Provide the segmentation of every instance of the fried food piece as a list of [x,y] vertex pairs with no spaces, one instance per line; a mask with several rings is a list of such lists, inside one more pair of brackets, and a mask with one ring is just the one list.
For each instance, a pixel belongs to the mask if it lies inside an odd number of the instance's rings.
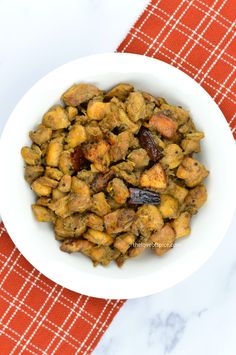
[[34,180],[32,184],[31,185],[32,190],[39,196],[50,196],[50,195],[52,191],[52,187],[44,185],[41,181],[41,177],[37,178],[39,179]]
[[129,119],[129,117],[123,109],[119,109],[118,114],[118,119],[117,128],[118,126],[121,131],[127,130],[134,134],[138,133],[138,131],[141,125],[141,123],[135,123]]
[[151,235],[150,240],[155,243],[153,248],[155,253],[160,256],[164,254],[173,247],[175,240],[175,232],[169,223],[166,223],[161,230]]
[[82,215],[78,214],[73,214],[73,215],[63,219],[61,218],[57,218],[54,229],[56,234],[56,239],[61,240],[65,239],[66,238],[77,238],[81,236],[86,230],[86,221],[84,217]]
[[181,238],[187,236],[191,233],[190,222],[191,218],[191,214],[188,212],[182,212],[179,217],[173,220],[172,222],[172,226],[175,231],[176,235],[176,239],[179,238]]
[[71,159],[72,151],[70,150],[66,150],[68,151],[63,151],[60,156],[59,161],[59,168],[62,172],[63,174],[67,174],[72,175],[74,171],[73,166],[72,157]]
[[156,206],[152,205],[144,205],[140,207],[139,207],[137,212],[136,214],[136,218],[134,222],[135,227],[138,231],[144,238],[145,240],[150,237],[151,233],[158,231],[162,228],[163,224],[164,224],[162,216],[159,210]]
[[141,119],[144,119],[146,115],[146,105],[145,100],[141,92],[131,92],[127,100],[127,112],[130,119],[134,122],[136,122]]
[[199,185],[189,191],[184,201],[185,203],[185,208],[192,214],[198,213],[197,212],[207,200],[207,191],[204,185]]
[[50,222],[54,223],[56,218],[53,212],[49,209],[43,206],[35,204],[33,204],[32,207],[33,212],[36,219],[40,222]]
[[110,164],[110,159],[109,154],[110,146],[105,140],[101,140],[100,142],[92,144],[87,144],[84,148],[84,154],[86,158],[87,159],[92,162],[97,170],[104,173],[108,171],[108,168]]
[[112,140],[110,135],[109,143],[112,145],[109,152],[110,160],[114,162],[125,159],[126,156],[129,148],[130,134],[129,132],[125,131],[126,132],[122,132],[117,136],[113,135]]
[[109,104],[104,102],[96,101],[90,100],[92,101],[89,101],[87,109],[87,115],[89,119],[94,120],[100,121],[101,120],[105,117],[107,113],[109,108]]
[[129,195],[129,191],[127,187],[122,180],[118,178],[114,178],[114,179],[110,181],[107,187],[107,191],[114,200],[119,204],[124,204],[128,198],[130,194]]
[[26,181],[30,184],[39,177],[43,175],[44,171],[44,170],[43,166],[33,166],[27,165],[25,168],[24,173],[24,177]]
[[55,201],[61,198],[66,196],[67,194],[68,193],[62,192],[61,191],[57,189],[53,189],[52,192],[52,200]]
[[203,137],[204,139],[204,133],[195,131],[197,132],[190,133],[189,132],[181,142],[181,146],[183,149],[185,154],[198,153],[200,152],[200,141]]
[[136,173],[133,172],[134,168],[134,163],[130,161],[126,161],[112,166],[111,168],[115,173],[116,176],[123,179],[124,180],[128,183],[135,186],[138,185],[140,177],[140,175],[137,171]]
[[158,163],[148,170],[145,170],[142,174],[140,178],[140,185],[143,187],[154,189],[165,189],[167,186],[167,177],[163,168],[160,163]]
[[183,202],[188,193],[188,190],[185,188],[177,184],[170,180],[169,183],[169,185],[167,189],[167,193],[171,195],[172,196],[177,199],[180,205],[184,203]]
[[62,178],[63,174],[59,169],[50,167],[46,167],[45,172],[45,176],[49,177],[50,178],[58,181]]
[[106,215],[105,214],[104,220],[105,228],[108,234],[115,234],[123,232],[128,230],[132,223],[135,215],[135,213],[132,209],[124,208],[123,209],[119,209]]
[[185,183],[188,187],[193,187],[201,183],[203,179],[207,177],[209,173],[205,168],[203,164],[202,164],[197,160],[193,158],[189,157],[185,157],[183,160],[176,173],[176,176],[181,179],[184,179]]
[[60,105],[56,105],[52,107],[44,114],[42,124],[43,122],[43,125],[53,130],[57,130],[65,128],[67,128],[70,124],[66,110],[61,106]]
[[67,90],[62,96],[61,98],[67,106],[68,105],[73,106],[77,106],[81,104],[82,103],[86,102],[93,98],[94,96],[98,96],[101,92],[96,86],[89,84],[75,84]]
[[161,196],[161,205],[160,203],[159,209],[161,213],[163,218],[173,218],[177,217],[179,208],[179,205],[178,200],[173,197],[169,195],[164,194],[162,195]]
[[73,176],[72,179],[71,185],[71,189],[72,193],[70,194],[68,203],[68,207],[71,212],[79,212],[81,213],[85,211],[91,207],[91,203],[92,203],[90,195],[90,190],[88,185],[83,181],[78,179],[77,177]]
[[108,204],[104,193],[103,192],[99,192],[99,193],[93,195],[92,202],[91,211],[98,215],[99,216],[103,216],[107,214],[111,211],[109,204]]
[[94,246],[95,245],[87,240],[81,239],[77,239],[73,240],[73,239],[71,240],[66,240],[61,244],[60,249],[65,252],[69,253],[80,252],[85,253],[83,254],[88,255],[89,252]]
[[36,165],[40,165],[41,163],[41,151],[39,148],[38,150],[30,148],[25,146],[21,150],[22,159],[23,158],[26,164],[35,166]]
[[135,164],[135,169],[141,169],[149,165],[149,162],[150,160],[146,150],[142,148],[140,148],[132,151],[128,156],[128,160],[129,160]]
[[134,247],[131,247],[128,251],[128,256],[132,258],[133,257],[138,257],[140,255],[148,248],[149,244],[148,243],[142,244],[142,245]]
[[66,141],[68,145],[68,148],[74,148],[83,143],[87,140],[86,132],[84,127],[81,125],[77,123],[73,125],[68,134],[66,138]]
[[168,117],[163,113],[161,111],[153,115],[149,121],[149,126],[154,129],[158,131],[160,134],[166,138],[171,139],[174,137],[178,127],[178,124],[172,119]]
[[162,164],[170,169],[173,169],[179,166],[184,157],[182,149],[176,144],[168,144],[164,150],[164,156],[161,161]]
[[112,244],[113,244],[113,238],[108,234],[104,232],[98,231],[99,230],[88,229],[86,233],[82,236],[86,239],[96,244],[100,245],[104,245],[108,246]]
[[136,237],[131,233],[127,232],[128,233],[124,233],[116,237],[114,243],[114,247],[119,250],[122,254],[125,254],[130,247],[135,241]]
[[164,104],[161,104],[161,110],[166,110],[170,112],[177,121],[179,125],[181,125],[187,122],[189,118],[189,112],[178,106],[171,105],[166,103],[162,103]]
[[54,201],[54,200],[50,203],[48,207],[53,211],[54,211],[56,215],[62,218],[65,218],[71,215],[71,211],[69,209],[68,205],[69,195],[67,195],[65,196]]
[[40,146],[41,145],[47,142],[51,139],[52,133],[52,129],[44,126],[41,124],[39,126],[36,131],[31,131],[29,134],[30,139],[31,137],[32,142],[33,142]]
[[100,128],[97,124],[96,122],[91,122],[91,123],[86,126],[85,125],[85,130],[88,143],[89,142],[97,142],[103,139],[103,134]]
[[59,164],[60,156],[62,152],[63,148],[63,147],[62,143],[55,141],[51,141],[48,146],[47,152],[46,155],[46,163],[48,166],[57,167]]
[[134,88],[132,85],[124,83],[120,83],[114,87],[109,91],[105,94],[105,98],[110,98],[115,97],[122,101],[126,101],[125,100],[128,96],[130,93],[130,92],[134,90]]
[[60,181],[58,188],[61,192],[69,192],[71,188],[71,184],[72,180],[70,175],[64,175]]
[[71,121],[73,121],[78,114],[78,109],[75,107],[71,106],[67,106],[66,108],[67,116],[68,114],[68,119]]
[[115,176],[115,172],[112,170],[109,171],[109,172],[105,174],[100,173],[96,174],[94,173],[93,172],[94,176],[91,182],[91,186],[94,192],[100,192],[106,189],[106,187],[110,179],[111,179]]
[[102,218],[93,213],[88,213],[86,216],[86,225],[90,228],[97,231],[101,231],[101,233],[104,229],[104,223]]
[[42,185],[51,187],[52,188],[56,188],[58,185],[58,181],[57,181],[46,176],[41,176],[43,177],[39,177],[37,181],[42,184]]

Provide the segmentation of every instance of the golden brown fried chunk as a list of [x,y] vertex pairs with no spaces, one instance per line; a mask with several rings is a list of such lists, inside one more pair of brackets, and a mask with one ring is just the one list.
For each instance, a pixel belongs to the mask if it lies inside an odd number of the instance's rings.
[[134,89],[132,85],[125,83],[120,83],[114,87],[109,91],[107,92],[105,96],[106,98],[110,98],[115,97],[122,101],[124,101],[128,96],[130,92]]
[[60,156],[63,149],[63,147],[62,143],[55,141],[51,141],[48,146],[47,152],[46,155],[46,163],[48,166],[57,167],[59,164]]
[[110,146],[105,140],[101,140],[100,142],[92,144],[87,144],[84,148],[84,154],[86,158],[87,159],[92,162],[97,170],[104,173],[108,171],[108,168],[110,164],[110,159],[109,154]]
[[49,177],[50,178],[58,181],[62,178],[63,174],[59,169],[50,167],[47,166],[45,170],[45,176]]
[[92,203],[90,195],[90,191],[89,187],[84,181],[80,180],[76,177],[73,176],[72,179],[71,186],[71,190],[72,192],[69,197],[68,205],[69,211],[74,212],[79,212],[81,213],[85,211],[91,207],[91,203]]
[[49,209],[43,206],[35,204],[33,204],[32,207],[33,212],[36,219],[40,222],[50,222],[54,223],[56,218],[54,213]]
[[89,84],[76,84],[71,87],[62,95],[61,99],[63,100],[66,105],[77,106],[84,102],[88,101],[95,96],[99,95],[101,92],[96,86]]
[[40,149],[38,150],[27,147],[23,147],[21,150],[21,154],[23,159],[24,159],[25,163],[29,165],[40,165],[41,163],[41,153]]
[[30,184],[44,173],[44,168],[41,166],[32,166],[28,165],[25,167],[24,176],[26,181]]
[[183,149],[185,154],[198,153],[200,152],[200,141],[203,137],[204,139],[204,134],[201,132],[196,132],[198,131],[192,133],[188,133],[185,137],[181,142],[181,146]]
[[63,219],[61,218],[57,218],[54,229],[56,234],[56,239],[61,240],[68,238],[77,238],[81,236],[86,230],[86,227],[85,218],[79,214],[73,214],[73,215]]
[[89,119],[94,120],[100,121],[101,120],[105,117],[108,112],[109,108],[109,105],[110,104],[99,101],[95,101],[91,100],[92,101],[89,101],[87,109],[87,114],[89,118]]
[[124,208],[123,209],[119,209],[111,213],[107,214],[104,218],[105,228],[108,234],[115,234],[123,232],[128,230],[132,223],[135,215],[135,213],[132,209]]
[[58,188],[61,192],[69,192],[71,188],[71,182],[72,180],[70,175],[64,175],[60,181]]
[[150,238],[153,243],[154,241],[154,248],[153,248],[155,253],[160,256],[162,255],[172,248],[174,248],[173,247],[175,240],[175,232],[169,223],[166,223],[161,230],[153,234],[152,234]]
[[147,166],[148,166],[150,160],[146,150],[142,148],[140,148],[132,151],[128,156],[128,160],[129,160],[134,163],[135,170],[136,169],[141,169]]
[[190,157],[185,157],[182,162],[177,171],[176,176],[181,179],[184,179],[185,183],[188,187],[193,187],[201,183],[203,179],[207,177],[209,173],[205,168],[203,164],[202,164],[197,160]]
[[143,187],[154,189],[165,189],[167,186],[167,177],[163,168],[160,163],[158,163],[148,170],[145,170],[142,174],[140,178],[140,185]]
[[93,213],[88,213],[86,216],[86,225],[90,228],[94,230],[101,231],[105,230],[104,229],[104,223],[102,218]]
[[172,226],[175,231],[176,234],[176,238],[181,238],[187,236],[191,233],[190,223],[191,217],[190,213],[186,212],[184,212],[180,214],[180,216],[172,221]]
[[80,124],[77,123],[73,125],[68,134],[66,138],[66,141],[68,145],[67,147],[70,148],[74,148],[83,143],[87,140],[86,132],[84,127]]
[[162,103],[161,106],[161,110],[166,110],[170,112],[177,121],[179,125],[181,125],[187,122],[189,118],[189,112],[188,112],[182,108],[177,106],[171,105],[166,103]]
[[169,139],[172,139],[177,131],[178,125],[174,120],[168,117],[160,111],[161,112],[159,112],[152,116],[149,122],[149,126],[154,129],[158,131],[161,135]]
[[66,128],[70,125],[70,121],[69,121],[67,113],[65,109],[59,105],[56,105],[49,109],[49,111],[44,114],[43,119],[43,125],[47,127],[53,129],[51,130],[56,130]]
[[63,151],[60,156],[59,161],[59,169],[64,173],[62,174],[67,174],[72,175],[74,171],[72,163],[71,154],[72,154],[72,150],[66,150],[68,151]]
[[131,92],[127,100],[127,112],[130,119],[134,122],[136,122],[141,119],[144,119],[146,115],[146,105],[145,100],[141,92]]
[[39,178],[35,180],[34,181],[31,186],[32,190],[39,196],[50,196],[51,192],[52,192],[52,188],[41,183],[40,178]]
[[159,209],[161,213],[163,218],[173,218],[177,217],[179,208],[179,204],[177,200],[173,197],[169,195],[164,194],[160,196],[161,198],[161,203],[159,207]]
[[68,203],[69,196],[67,195],[63,197],[56,200],[54,200],[50,203],[48,207],[53,211],[54,211],[56,215],[62,218],[65,218],[71,215],[71,211],[69,210]]
[[126,131],[127,132],[121,132],[118,136],[112,135],[110,133],[110,137],[109,142],[111,145],[110,151],[109,152],[110,160],[114,162],[125,159],[126,156],[129,148],[130,134],[130,133]]
[[99,192],[99,193],[93,195],[92,202],[91,211],[93,212],[99,216],[103,216],[110,212],[110,208],[109,204],[108,204],[104,193],[103,192]]
[[31,131],[29,134],[30,137],[32,141],[38,145],[41,145],[47,142],[51,139],[52,133],[52,129],[44,126],[40,124],[36,131]]
[[162,164],[170,169],[173,169],[179,166],[184,157],[182,149],[176,144],[170,144],[166,146],[164,150],[164,156],[161,161]]
[[96,244],[100,245],[104,245],[108,246],[112,244],[113,244],[113,238],[108,234],[104,232],[98,231],[99,230],[88,229],[86,233],[84,233],[83,237],[88,240]]
[[114,247],[119,250],[122,254],[125,254],[130,247],[134,242],[136,238],[133,234],[128,232],[129,233],[124,233],[116,237],[114,243]]
[[103,134],[99,126],[98,126],[96,122],[92,122],[86,126],[85,127],[86,135],[88,143],[89,142],[97,142],[103,139]]
[[194,188],[190,190],[189,190],[188,194],[185,199],[185,208],[192,214],[198,213],[197,212],[197,210],[201,208],[204,203],[206,202],[207,198],[207,191],[204,185],[199,185]]
[[68,119],[71,121],[73,121],[78,114],[78,109],[75,107],[71,106],[67,106],[66,108],[67,116],[68,114]]
[[159,210],[156,206],[152,205],[144,205],[140,207],[139,207],[137,212],[136,215],[136,219],[134,222],[135,227],[142,236],[146,239],[150,237],[151,233],[158,231],[162,228],[163,224],[164,224],[162,216]]
[[60,249],[65,252],[69,253],[78,252],[80,251],[86,255],[88,255],[89,251],[94,247],[94,244],[86,240],[82,239],[76,239],[74,240],[66,240],[61,244]]
[[188,190],[185,188],[177,184],[170,180],[169,183],[167,190],[168,195],[169,194],[178,200],[179,204],[183,204],[183,202],[188,193]]
[[107,190],[111,197],[119,204],[124,204],[128,198],[130,194],[129,195],[129,191],[123,180],[122,180],[118,178],[114,178],[114,179],[110,181],[107,187]]

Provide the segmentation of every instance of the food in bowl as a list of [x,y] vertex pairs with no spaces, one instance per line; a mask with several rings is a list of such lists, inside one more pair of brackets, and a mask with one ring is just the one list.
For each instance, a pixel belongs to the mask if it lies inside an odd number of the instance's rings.
[[120,83],[106,93],[92,84],[79,83],[72,86],[62,96],[63,105],[55,105],[46,112],[36,130],[29,133],[32,143],[31,147],[23,147],[21,153],[25,163],[25,178],[37,196],[37,201],[31,206],[37,221],[53,223],[56,239],[61,242],[61,250],[69,253],[80,252],[89,257],[95,264],[107,265],[113,260],[121,267],[126,259],[140,255],[146,248],[160,257],[171,249],[177,240],[190,234],[190,221],[207,199],[207,191],[202,181],[209,175],[207,169],[194,157],[194,153],[200,153],[200,142],[205,134],[197,130],[188,112],[181,107],[169,104],[164,98],[157,98],[146,92],[136,91],[132,85]]

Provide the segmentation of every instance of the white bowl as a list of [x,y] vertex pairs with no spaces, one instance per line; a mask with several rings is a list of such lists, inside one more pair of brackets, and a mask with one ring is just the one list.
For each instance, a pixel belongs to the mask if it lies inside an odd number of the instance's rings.
[[[175,68],[163,62],[146,57],[132,54],[103,54],[78,59],[56,69],[39,81],[25,94],[12,113],[7,123],[0,142],[0,161],[1,165],[0,184],[0,211],[6,227],[12,239],[20,251],[32,265],[50,279],[67,288],[90,296],[115,299],[140,297],[164,290],[180,282],[200,267],[212,254],[223,238],[234,212],[236,200],[236,189],[235,146],[233,138],[223,115],[212,99],[194,80]],[[205,137],[202,143],[202,152],[200,156],[210,173],[206,183],[209,195],[207,203],[192,220],[192,232],[190,236],[177,242],[173,250],[162,257],[158,257],[148,251],[140,257],[128,260],[120,270],[114,262],[108,267],[93,267],[89,259],[80,254],[70,255],[59,251],[59,244],[54,238],[53,231],[49,224],[39,223],[34,219],[30,206],[36,199],[23,177],[23,164],[20,153],[21,147],[30,143],[28,132],[41,121],[41,117],[48,108],[57,102],[63,92],[75,82],[84,82],[93,83],[102,89],[107,89],[120,82],[132,83],[135,87],[166,98],[171,103],[182,106],[189,110],[198,129],[204,131]]]

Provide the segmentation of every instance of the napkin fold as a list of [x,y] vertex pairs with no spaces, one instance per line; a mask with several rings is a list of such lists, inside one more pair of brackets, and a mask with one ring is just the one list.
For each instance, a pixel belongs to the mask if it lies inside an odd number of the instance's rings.
[[[90,354],[125,301],[121,300],[107,300],[88,297],[68,290],[56,284],[44,276],[27,262],[14,245],[2,224],[0,224],[0,355],[19,354],[63,354]],[[148,5],[116,51],[123,52],[128,52],[146,55],[165,61],[187,73],[203,86],[213,98],[223,112],[235,137],[236,137],[236,120],[235,105],[236,91],[235,68],[236,59],[235,26],[235,0],[186,0],[156,1],[152,0]]]

